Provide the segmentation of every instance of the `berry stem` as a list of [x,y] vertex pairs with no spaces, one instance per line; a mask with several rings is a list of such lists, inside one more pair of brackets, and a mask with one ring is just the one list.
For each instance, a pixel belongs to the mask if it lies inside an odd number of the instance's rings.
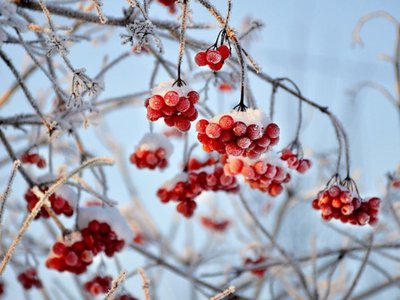
[[182,15],[181,17],[182,19],[180,31],[180,38],[179,42],[180,42],[178,58],[177,79],[174,83],[173,85],[177,84],[178,87],[180,87],[186,83],[181,79],[181,68],[183,57],[185,46],[185,41],[186,23],[188,8],[188,0],[183,0],[182,7]]

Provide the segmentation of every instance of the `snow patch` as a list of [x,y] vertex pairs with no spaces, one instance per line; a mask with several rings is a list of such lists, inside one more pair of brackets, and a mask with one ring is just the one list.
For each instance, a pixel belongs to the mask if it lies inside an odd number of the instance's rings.
[[109,224],[112,230],[117,234],[118,238],[122,239],[128,244],[132,243],[133,237],[133,233],[128,225],[125,220],[120,213],[118,209],[110,207],[105,207],[94,206],[90,207],[80,207],[78,219],[78,227],[82,229],[82,228],[86,228],[91,221],[95,220]]
[[172,190],[178,182],[186,182],[188,179],[188,175],[185,171],[184,173],[179,174],[174,177],[171,179],[165,182],[164,183],[160,188],[165,189],[168,191]]
[[155,151],[160,148],[161,148],[165,149],[167,159],[172,154],[173,150],[173,146],[171,142],[164,136],[159,134],[148,133],[143,136],[143,137],[140,141],[136,149],[139,150],[144,150]]
[[152,95],[159,95],[163,97],[168,91],[175,91],[179,94],[180,98],[182,96],[186,97],[189,92],[193,91],[193,90],[190,86],[186,85],[179,87],[177,85],[171,86],[175,82],[172,80],[162,82],[157,86],[152,89]]
[[236,122],[240,121],[246,124],[247,126],[252,124],[256,124],[261,127],[264,127],[270,123],[271,123],[271,121],[264,111],[257,109],[248,108],[246,111],[238,111],[234,110],[228,113],[224,113],[216,116],[211,119],[210,122],[218,123],[220,117],[226,115],[230,115]]

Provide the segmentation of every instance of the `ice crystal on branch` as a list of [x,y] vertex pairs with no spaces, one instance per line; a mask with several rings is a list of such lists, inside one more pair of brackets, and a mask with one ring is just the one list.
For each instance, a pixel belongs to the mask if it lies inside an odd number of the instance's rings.
[[69,39],[66,37],[60,37],[51,31],[46,39],[46,54],[49,58],[50,57],[55,53],[59,53],[64,56],[65,55],[69,53],[68,49],[66,48],[65,43]]
[[97,94],[100,89],[102,89],[100,83],[88,77],[85,73],[86,69],[83,68],[75,70],[73,77],[72,84],[72,92],[67,105],[69,107],[73,107],[77,108],[82,106],[83,102],[82,96],[86,91],[89,95],[89,96]]
[[1,48],[3,42],[6,41],[8,36],[5,30],[5,27],[11,27],[18,30],[19,31],[25,31],[26,29],[26,23],[23,19],[19,18],[17,13],[17,9],[15,5],[7,1],[1,1],[0,4],[0,46]]
[[121,40],[122,44],[130,43],[130,45],[140,49],[145,46],[150,44],[152,42],[158,47],[160,52],[162,51],[161,42],[159,38],[155,34],[155,28],[153,24],[150,20],[141,21],[135,20],[134,23],[128,24],[126,27],[128,31],[128,34],[121,34]]

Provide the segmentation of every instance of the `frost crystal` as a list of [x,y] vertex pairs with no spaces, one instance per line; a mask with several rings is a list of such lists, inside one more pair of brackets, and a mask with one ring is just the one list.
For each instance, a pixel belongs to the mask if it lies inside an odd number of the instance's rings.
[[7,26],[14,28],[20,31],[25,31],[26,29],[26,23],[23,19],[19,18],[17,12],[16,13],[17,8],[14,4],[9,2],[10,1],[0,1],[0,48],[2,44],[2,43],[7,40],[7,36],[8,36],[5,30]]
[[79,69],[75,70],[72,81],[72,92],[67,105],[69,107],[73,106],[73,107],[77,108],[81,107],[83,103],[83,98],[82,100],[83,93],[88,92],[89,96],[97,94],[100,89],[103,89],[98,82],[90,78],[85,74],[86,70],[84,69]]
[[127,25],[128,34],[121,34],[121,40],[122,44],[130,43],[131,46],[135,46],[139,49],[144,46],[149,45],[152,41],[159,48],[161,53],[161,43],[159,38],[155,34],[155,28],[150,20],[140,21],[136,20],[132,23]]

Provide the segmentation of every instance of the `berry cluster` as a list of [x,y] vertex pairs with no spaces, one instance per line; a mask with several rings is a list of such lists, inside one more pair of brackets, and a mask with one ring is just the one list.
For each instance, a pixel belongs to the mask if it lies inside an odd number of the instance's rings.
[[32,164],[37,166],[37,167],[42,169],[46,167],[46,161],[43,157],[36,153],[31,153],[25,152],[25,153],[21,155],[20,159],[22,163],[28,164]]
[[[264,256],[259,256],[259,257],[255,259],[249,258],[250,257],[245,258],[244,263],[246,265],[257,265],[262,263],[266,261],[266,257]],[[263,277],[267,269],[265,268],[255,268],[257,269],[252,269],[251,272],[254,275],[258,277]]]
[[[75,194],[69,187],[64,186],[59,189],[57,193],[53,193],[49,198],[49,201],[51,205],[51,209],[53,210],[55,214],[59,215],[63,214],[68,217],[72,216],[74,211],[74,206]],[[28,189],[24,196],[27,203],[27,208],[29,212],[31,212],[39,200],[38,198],[32,190],[33,189]],[[45,218],[49,218],[49,214],[43,206],[35,218],[37,219],[41,217]],[[46,187],[39,188],[42,193],[46,192],[48,188]]]
[[28,290],[34,287],[40,289],[43,287],[42,282],[39,278],[37,273],[35,269],[33,268],[28,268],[17,276],[18,281],[21,283],[24,289]]
[[100,294],[104,294],[108,292],[111,287],[112,279],[112,277],[108,276],[98,276],[100,275],[96,276],[92,279],[88,281],[84,284],[84,289],[89,293],[94,296],[96,296]]
[[161,135],[157,134],[146,134],[142,139],[139,144],[136,148],[135,152],[130,156],[131,163],[136,165],[140,169],[147,168],[152,170],[156,168],[163,169],[167,167],[168,163],[167,159],[168,159],[172,152],[172,145],[167,138]]
[[225,175],[221,165],[215,165],[190,171],[176,176],[158,189],[157,194],[161,202],[166,203],[172,200],[179,202],[177,206],[177,211],[187,217],[191,217],[198,204],[193,200],[204,191],[216,191],[237,192],[239,187],[236,181],[236,177]]
[[224,65],[224,61],[230,56],[230,51],[229,47],[225,45],[222,45],[218,47],[215,47],[215,49],[210,48],[205,51],[198,52],[195,57],[195,61],[198,66],[205,66],[207,65],[211,70],[215,72],[220,70],[223,66]]
[[299,158],[290,148],[286,148],[282,150],[281,157],[282,160],[286,161],[287,165],[290,169],[294,169],[298,172],[302,174],[304,173],[311,168],[312,164],[310,160],[308,159]]
[[256,158],[278,143],[280,130],[278,126],[274,123],[270,123],[267,119],[264,113],[259,110],[249,109],[246,111],[234,111],[214,118],[209,121],[205,119],[199,120],[196,126],[198,140],[202,143],[203,149],[207,152],[216,151],[221,154],[226,154],[234,156],[240,156]]
[[167,126],[171,127],[175,126],[179,131],[185,132],[189,130],[191,126],[191,122],[197,119],[198,113],[194,105],[199,101],[199,94],[195,91],[180,87],[167,90],[163,97],[159,94],[155,94],[145,101],[145,106],[147,109],[147,119],[151,121],[156,121],[161,118],[164,118],[164,121]]
[[51,253],[46,262],[47,267],[61,272],[68,271],[76,274],[80,274],[86,271],[88,265],[92,263],[94,256],[103,251],[107,256],[112,257],[115,252],[121,251],[125,244],[124,240],[118,238],[117,234],[113,231],[108,223],[92,220],[87,227],[77,232],[73,233],[73,236],[66,240],[57,242],[53,245]]
[[233,193],[237,192],[239,190],[239,186],[234,176],[226,175],[224,173],[223,167],[220,165],[214,165],[216,166],[211,166],[200,169],[189,173],[189,180],[195,183],[200,186],[202,191],[223,191]]
[[216,220],[212,218],[206,216],[202,216],[200,220],[202,225],[206,228],[213,231],[220,232],[225,232],[230,224],[230,222],[228,219]]
[[168,9],[169,7],[169,11],[172,15],[173,14],[176,12],[176,8],[175,3],[176,0],[158,0],[158,2],[167,7]]
[[232,157],[224,158],[224,170],[225,174],[232,176],[240,174],[244,177],[246,183],[250,185],[251,188],[259,190],[263,192],[267,192],[270,196],[274,197],[278,195],[282,192],[284,183],[288,183],[291,179],[290,175],[280,162],[278,157],[272,152],[269,152],[264,154],[257,159],[239,158]]
[[339,219],[344,223],[349,223],[353,225],[360,225],[362,226],[367,224],[372,225],[376,224],[378,220],[377,216],[378,216],[381,199],[376,197],[363,200],[358,196],[353,193],[346,187],[341,185],[336,184],[327,188],[320,192],[317,199],[313,200],[312,205],[314,209],[321,210],[321,215],[324,220]]

